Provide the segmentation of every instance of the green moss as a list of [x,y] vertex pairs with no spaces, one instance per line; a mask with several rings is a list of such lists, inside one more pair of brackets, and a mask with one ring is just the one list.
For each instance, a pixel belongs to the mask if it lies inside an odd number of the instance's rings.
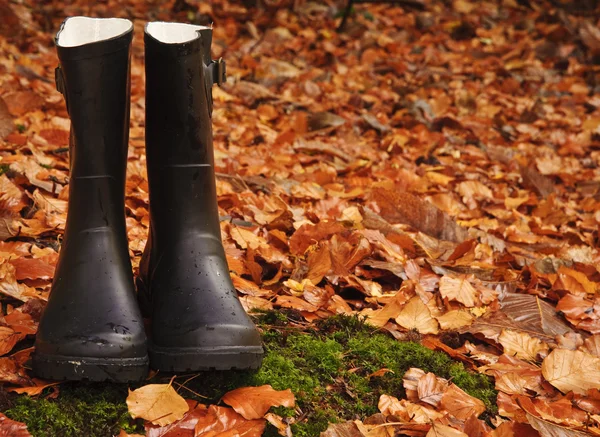
[[26,423],[30,432],[34,436],[61,436],[68,437],[91,436],[110,436],[118,434],[121,428],[129,432],[138,432],[143,430],[142,422],[130,419],[125,402],[127,394],[126,387],[113,384],[92,384],[72,383],[61,385],[58,400],[36,399],[23,395],[16,398],[13,407],[4,412],[9,418]]
[[[330,422],[366,417],[377,412],[377,405],[380,394],[388,394],[399,397],[405,396],[401,378],[409,367],[416,367],[451,380],[470,394],[482,400],[490,413],[494,413],[496,393],[489,378],[468,371],[445,354],[432,351],[415,342],[400,342],[382,333],[359,318],[337,316],[318,323],[307,331],[295,328],[302,319],[296,312],[269,312],[258,315],[255,320],[262,331],[266,354],[261,368],[256,371],[206,372],[192,379],[188,376],[175,378],[175,386],[185,398],[194,398],[203,403],[218,403],[224,393],[238,387],[268,384],[279,390],[291,389],[297,399],[297,409],[278,408],[274,411],[284,417],[293,417],[298,421],[292,426],[295,437],[318,436]],[[13,419],[26,422],[34,436],[111,436],[121,428],[130,432],[142,430],[140,424],[129,419],[124,401],[127,393],[125,387],[107,384],[98,385],[62,384],[58,400],[36,400],[20,396],[15,406],[5,413]],[[386,367],[390,372],[378,377],[369,376],[374,372]],[[275,428],[268,425],[265,436],[277,436]],[[154,383],[168,382],[169,376],[160,375]]]

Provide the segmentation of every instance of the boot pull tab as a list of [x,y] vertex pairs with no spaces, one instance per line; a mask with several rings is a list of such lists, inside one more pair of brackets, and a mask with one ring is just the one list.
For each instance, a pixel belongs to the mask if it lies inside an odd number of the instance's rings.
[[217,60],[212,60],[208,65],[204,67],[204,76],[206,97],[208,104],[209,108],[208,108],[210,116],[212,116],[213,107],[212,92],[212,86],[217,83],[220,87],[226,80],[226,69],[225,62],[221,57]]
[[67,108],[67,112],[69,112],[69,107],[65,82],[62,70],[60,66],[59,66],[55,68],[55,83],[57,91],[61,93],[64,97]]
[[217,59],[219,60],[214,60],[209,64],[208,69],[212,85],[216,84],[220,86],[226,81],[226,66],[225,61],[221,58]]

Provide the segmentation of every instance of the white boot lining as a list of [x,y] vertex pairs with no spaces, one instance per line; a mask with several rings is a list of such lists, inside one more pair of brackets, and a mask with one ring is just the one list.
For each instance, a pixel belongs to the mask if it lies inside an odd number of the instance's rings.
[[57,35],[57,45],[63,47],[73,47],[110,39],[123,34],[130,30],[133,26],[132,22],[126,19],[116,18],[100,18],[78,17],[71,17],[66,20],[62,28]]
[[146,32],[160,42],[168,44],[178,44],[191,41],[198,38],[197,31],[204,29],[210,29],[209,27],[182,23],[162,22],[151,22],[146,25]]

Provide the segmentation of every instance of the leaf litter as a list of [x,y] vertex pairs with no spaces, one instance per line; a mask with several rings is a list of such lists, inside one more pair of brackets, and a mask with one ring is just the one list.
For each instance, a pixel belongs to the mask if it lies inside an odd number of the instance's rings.
[[[307,324],[338,314],[356,314],[397,338],[420,338],[424,345],[443,351],[496,380],[498,414],[483,414],[482,405],[451,382],[415,368],[403,376],[407,399],[381,396],[379,414],[332,425],[324,435],[388,436],[397,433],[417,436],[600,435],[600,364],[600,281],[598,239],[600,224],[600,100],[595,80],[600,46],[600,32],[592,2],[479,2],[464,0],[442,3],[401,2],[397,5],[360,5],[343,33],[334,33],[336,4],[305,1],[254,4],[222,0],[200,5],[177,1],[156,5],[141,1],[53,4],[42,15],[34,13],[36,2],[19,3],[0,1],[0,14],[8,30],[0,33],[0,51],[5,62],[0,68],[0,271],[0,380],[12,390],[38,396],[53,383],[31,378],[26,367],[30,343],[49,292],[64,227],[68,197],[68,120],[63,100],[51,84],[56,60],[51,35],[65,15],[107,16],[116,9],[131,17],[189,22],[208,16],[215,22],[213,56],[227,59],[230,81],[215,92],[214,135],[222,235],[234,281],[246,308],[294,308]],[[147,436],[187,429],[190,435],[261,435],[267,420],[284,434],[290,430],[269,407],[293,405],[289,395],[260,387],[248,388],[251,397],[229,392],[230,407],[186,403],[169,385],[169,402],[157,401],[155,406],[175,411],[149,415],[150,408],[133,407],[132,413],[148,419]],[[134,41],[132,63],[132,112],[126,205],[132,262],[137,270],[148,230],[148,202],[143,143],[143,44],[140,37]],[[0,435],[29,435],[23,426],[4,417],[0,421]],[[133,391],[144,403],[152,398],[152,387]]]

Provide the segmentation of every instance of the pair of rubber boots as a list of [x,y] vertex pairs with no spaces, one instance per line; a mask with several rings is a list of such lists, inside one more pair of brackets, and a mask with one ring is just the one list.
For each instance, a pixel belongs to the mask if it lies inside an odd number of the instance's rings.
[[[65,234],[48,303],[41,319],[32,360],[34,373],[42,378],[122,382],[140,380],[147,376],[148,367],[171,372],[257,368],[261,363],[263,352],[258,332],[241,305],[231,281],[220,234],[214,167],[211,124],[213,84],[224,80],[224,63],[210,60],[212,30],[206,27],[177,23],[155,22],[147,24],[145,31],[146,93],[146,144],[150,207],[150,232],[140,267],[137,302],[127,242],[124,205],[129,129],[130,55],[133,27],[129,20],[75,17],[66,19],[56,37],[60,65],[56,71],[57,88],[64,94],[71,122],[69,203]],[[142,316],[151,319],[147,337]]]

